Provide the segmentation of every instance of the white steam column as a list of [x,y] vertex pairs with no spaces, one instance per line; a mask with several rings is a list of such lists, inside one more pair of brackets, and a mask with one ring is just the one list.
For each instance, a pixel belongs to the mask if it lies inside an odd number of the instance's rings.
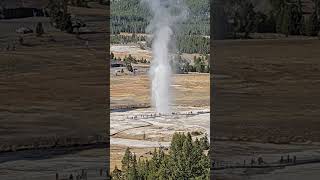
[[151,87],[152,99],[152,104],[155,108],[157,113],[165,114],[170,113],[170,104],[172,99],[170,91],[171,91],[171,82],[172,72],[170,64],[171,60],[169,53],[169,47],[173,33],[173,29],[177,24],[177,22],[181,22],[187,17],[188,11],[186,7],[182,4],[181,0],[143,0],[143,2],[147,2],[153,15],[153,18],[148,27],[147,31],[152,33],[153,35],[152,47],[153,57],[150,70]]
[[167,26],[162,26],[157,32],[152,46],[153,54],[153,59],[150,72],[150,76],[152,80],[152,103],[156,109],[158,113],[170,113],[170,98],[171,100],[170,94],[171,76],[171,72],[170,61],[168,51],[168,46],[170,41],[170,37],[172,33],[171,29]]

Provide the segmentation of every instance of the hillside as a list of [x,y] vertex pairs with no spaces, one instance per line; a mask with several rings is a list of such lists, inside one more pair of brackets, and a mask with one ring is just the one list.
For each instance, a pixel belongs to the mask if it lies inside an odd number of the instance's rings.
[[244,38],[256,38],[249,35],[253,33],[267,33],[282,34],[287,37],[292,35],[297,36],[317,36],[320,29],[319,25],[319,12],[320,6],[316,4],[313,0],[246,0],[241,1],[228,0],[224,1],[216,1],[213,7],[213,11],[215,19],[212,21],[216,39],[223,39],[227,38],[231,39]]
[[[251,1],[254,6],[256,11],[260,11],[261,12],[266,13],[272,10],[272,6],[270,2],[270,0],[251,0]],[[303,13],[306,14],[310,14],[314,11],[315,5],[313,1],[311,0],[301,0],[302,8]],[[296,0],[291,0],[293,3],[298,1]]]
[[[149,12],[149,8],[139,0],[131,0],[127,1],[119,0],[113,0],[111,3],[111,44],[119,44],[136,43],[140,41],[146,41],[146,46],[151,47],[151,39],[147,37],[146,30],[152,17],[152,13]],[[176,41],[176,46],[179,52],[184,53],[196,53],[209,54],[210,19],[210,8],[208,0],[202,0],[198,1],[194,0],[186,0],[184,1],[189,12],[188,19],[183,22],[178,22],[178,28],[173,28],[174,34],[174,38]],[[123,33],[130,33],[130,36],[124,36]]]
[[[112,8],[111,15],[112,33],[116,34],[122,32],[126,32],[133,33],[131,32],[140,33],[145,33],[145,30],[152,16],[145,4],[141,3],[140,0],[131,0],[127,1],[119,0],[112,0],[111,3],[111,10]],[[189,9],[190,14],[187,22],[183,23],[183,27],[184,33],[198,34],[205,35],[210,35],[209,23],[210,15],[209,1],[207,0],[195,1],[197,0],[185,0],[186,5]]]

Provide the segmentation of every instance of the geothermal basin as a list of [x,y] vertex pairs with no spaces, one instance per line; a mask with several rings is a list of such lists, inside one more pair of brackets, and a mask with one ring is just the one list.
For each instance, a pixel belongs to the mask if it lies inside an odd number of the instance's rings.
[[210,107],[194,107],[176,106],[172,108],[172,112],[168,114],[155,113],[154,108],[140,108],[140,109],[117,111],[111,112],[111,122],[112,126],[110,132],[111,137],[110,140],[111,145],[120,145],[130,147],[151,147],[168,146],[172,136],[175,132],[185,133],[190,132],[194,138],[199,138],[210,134]]

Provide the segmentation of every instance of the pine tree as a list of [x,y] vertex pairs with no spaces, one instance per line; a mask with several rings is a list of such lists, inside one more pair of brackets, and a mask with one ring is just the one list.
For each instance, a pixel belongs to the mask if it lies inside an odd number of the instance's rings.
[[305,23],[305,27],[306,35],[311,36],[316,36],[319,30],[318,21],[317,19],[319,18],[317,16],[316,13],[313,13],[306,21]]
[[200,159],[202,155],[203,151],[201,147],[200,140],[199,142],[198,137],[193,143],[193,148],[192,155],[191,155],[193,163],[194,162],[198,162],[196,163],[194,163],[192,167],[193,174],[199,175],[201,172],[201,167],[199,167],[199,163],[198,163]]
[[69,0],[50,0],[48,6],[50,18],[50,20],[53,26],[61,30],[61,31],[65,31],[72,34],[73,30],[71,19],[71,15],[68,12],[68,7],[67,9],[68,1]]
[[112,59],[114,59],[114,54],[115,53],[111,52],[110,57]]
[[139,157],[137,168],[138,176],[140,179],[146,179],[146,175],[148,172],[147,165],[145,161],[140,159]]
[[200,139],[200,143],[202,150],[208,150],[209,148],[209,144],[207,136],[207,134],[205,134],[205,136]]
[[42,35],[44,32],[44,30],[41,22],[38,22],[36,28],[36,32],[37,36],[42,36]]
[[159,180],[165,180],[170,179],[171,176],[172,178],[171,172],[169,168],[169,157],[164,155],[164,152],[162,157],[162,155],[161,156],[162,158],[161,159],[160,165],[158,173],[158,176]]
[[255,13],[253,9],[255,9],[254,8],[251,2],[247,1],[245,1],[242,5],[243,12],[241,13],[242,15],[243,26],[245,34],[245,38],[248,38],[249,36],[249,34],[254,28]]
[[121,162],[122,163],[122,167],[123,177],[128,177],[129,169],[130,171],[130,166],[132,158],[132,153],[131,153],[129,148],[127,148],[125,152],[124,156]]
[[122,166],[123,170],[120,174],[116,167],[112,174],[113,178],[119,178],[132,180],[157,179],[161,180],[188,179],[209,179],[210,166],[210,162],[208,157],[203,153],[203,149],[200,141],[197,139],[193,142],[190,132],[186,135],[181,133],[176,133],[173,135],[168,155],[164,152],[163,148],[155,149],[153,153],[152,158],[144,160],[139,158],[139,161],[137,162],[135,154],[132,154],[128,148],[122,160]]
[[130,165],[128,172],[127,179],[130,180],[137,180],[138,178],[137,164],[136,155],[134,154],[131,160]]
[[188,133],[185,140],[183,144],[182,151],[183,157],[182,162],[184,166],[184,168],[182,165],[182,167],[184,171],[182,175],[183,178],[186,179],[190,179],[192,176],[192,165],[197,162],[194,162],[192,161],[193,159],[192,155],[193,147],[191,135],[192,134]]
[[112,178],[112,180],[122,180],[122,171],[117,168],[117,166],[115,166],[115,168],[112,172],[111,174]]

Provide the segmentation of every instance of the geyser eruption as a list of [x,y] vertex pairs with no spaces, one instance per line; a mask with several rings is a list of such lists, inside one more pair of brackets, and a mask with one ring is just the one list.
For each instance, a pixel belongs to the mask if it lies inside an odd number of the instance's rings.
[[153,15],[153,19],[147,29],[147,32],[153,33],[152,50],[153,54],[153,58],[150,70],[151,87],[152,99],[152,103],[155,108],[157,113],[170,113],[170,103],[172,99],[170,91],[171,91],[171,78],[172,72],[170,64],[171,60],[172,60],[170,55],[169,48],[173,47],[172,42],[173,31],[178,26],[176,25],[186,19],[188,12],[186,7],[181,0],[143,0],[143,2],[147,2]]
[[153,104],[156,108],[156,111],[160,113],[169,113],[170,109],[169,107],[170,101],[170,84],[171,70],[168,51],[168,45],[170,41],[170,37],[172,34],[170,27],[166,26],[162,26],[157,32],[152,46],[153,52],[153,61],[151,67],[150,75],[152,79],[152,98]]

